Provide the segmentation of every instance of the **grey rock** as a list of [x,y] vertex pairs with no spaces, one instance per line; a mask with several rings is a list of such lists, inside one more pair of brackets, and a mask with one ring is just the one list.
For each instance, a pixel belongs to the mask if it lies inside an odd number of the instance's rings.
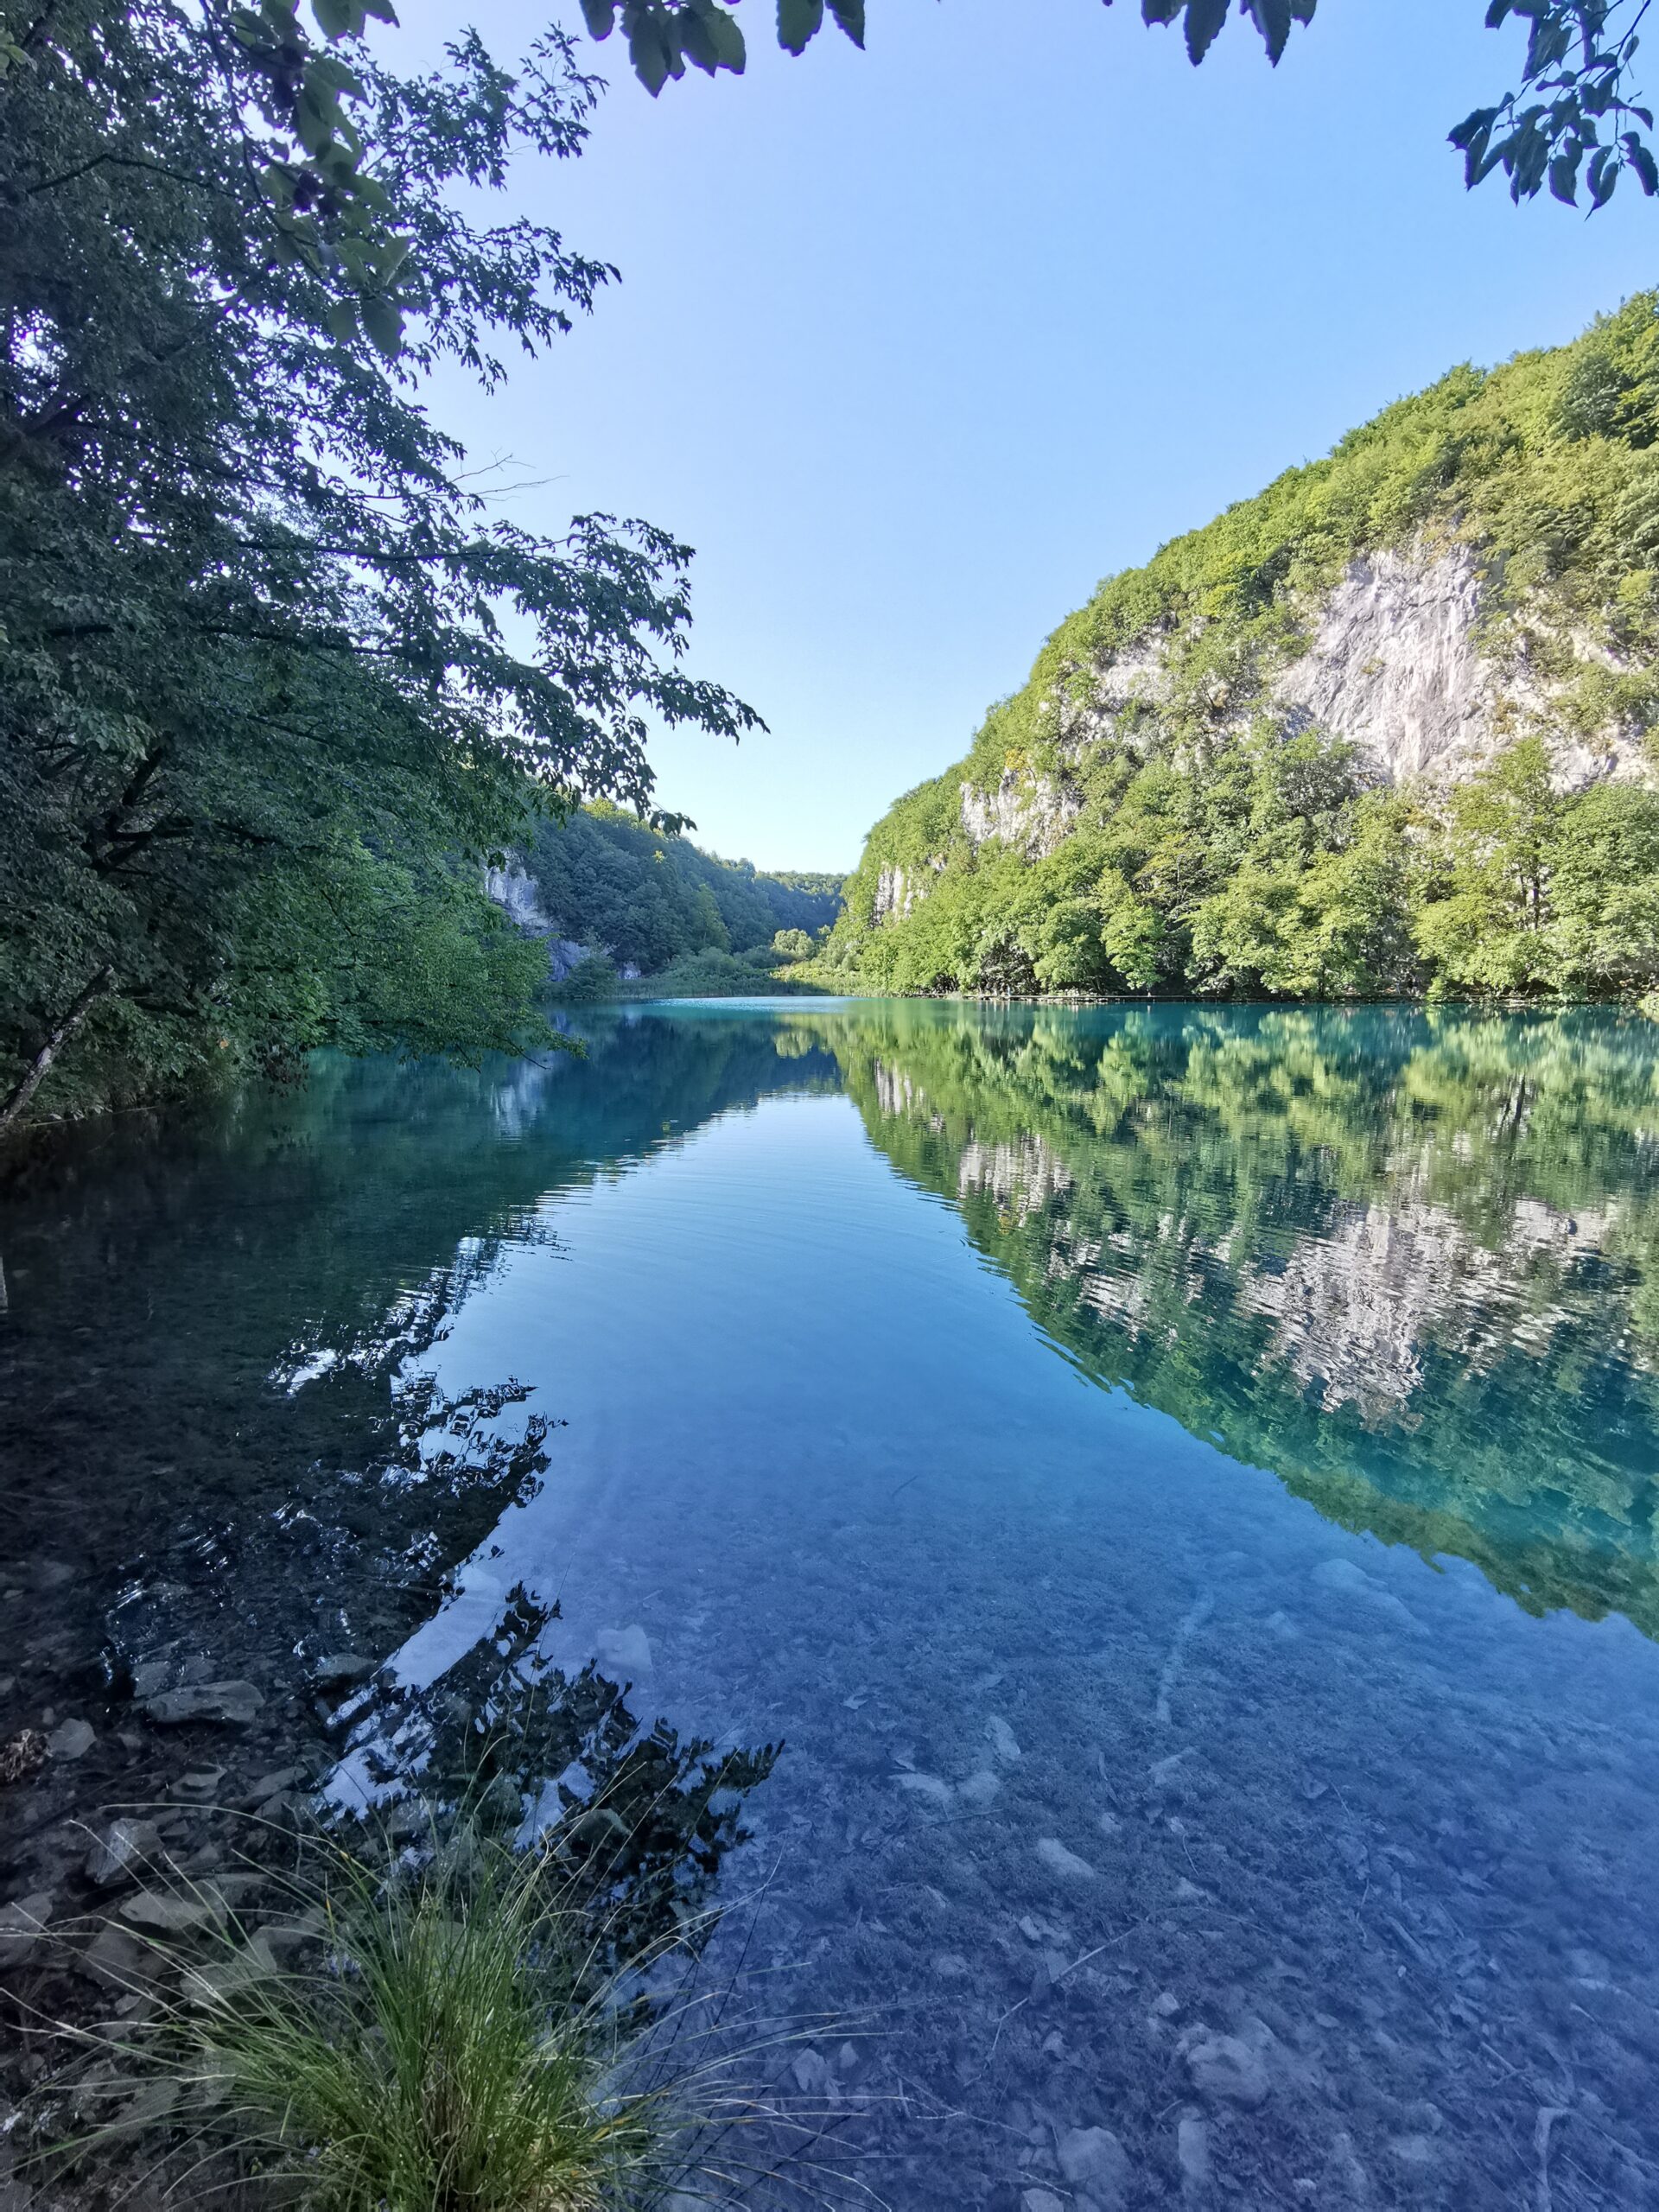
[[52,1758],[62,1763],[80,1758],[91,1748],[95,1739],[95,1732],[90,1724],[81,1719],[74,1718],[63,1720],[48,1737],[48,1751]]
[[225,1918],[222,1902],[204,1889],[184,1889],[160,1891],[141,1890],[123,1901],[118,1910],[121,1920],[149,1934],[175,1935],[194,1932],[219,1924]]
[[1118,2201],[1128,2189],[1131,2177],[1130,2160],[1116,2135],[1102,2126],[1069,2129],[1058,2139],[1057,2156],[1062,2175],[1072,2187],[1086,2191],[1097,2205],[1109,2205]]
[[149,1821],[116,1819],[92,1843],[84,1865],[85,1878],[96,1888],[108,1891],[136,1878],[145,1863],[156,1858],[162,1847],[159,1831]]
[[311,1669],[310,1680],[315,1686],[323,1690],[340,1690],[358,1685],[372,1677],[377,1670],[378,1662],[363,1655],[349,1652],[340,1652],[321,1657]]
[[77,1960],[80,1969],[102,1986],[124,1993],[136,1993],[154,1978],[156,1962],[153,1953],[132,1934],[111,1923],[106,1925]]
[[1208,2188],[1211,2174],[1208,2124],[1201,2119],[1187,2115],[1179,2122],[1177,2135],[1177,2153],[1185,2186],[1192,2192]]
[[1055,1838],[1045,1837],[1039,1840],[1036,1847],[1037,1856],[1050,1872],[1068,1881],[1091,1881],[1096,1878],[1096,1870]]
[[51,1892],[35,1892],[0,1908],[0,1968],[8,1968],[24,1962],[33,1952],[52,1916],[55,1901]]
[[289,1790],[305,1779],[304,1770],[297,1766],[289,1766],[258,1777],[237,1801],[237,1810],[251,1810]]
[[1007,1721],[999,1716],[993,1716],[987,1723],[985,1733],[997,1758],[1009,1764],[1019,1761],[1022,1756],[1021,1748]]
[[219,1794],[226,1777],[226,1770],[219,1766],[188,1770],[178,1780],[175,1794],[201,1801],[212,1800]]
[[1326,1592],[1350,1603],[1361,1604],[1374,1614],[1391,1618],[1402,1626],[1416,1630],[1420,1625],[1409,1608],[1350,1560],[1336,1557],[1320,1562],[1312,1572],[1312,1579]]
[[1409,2171],[1421,2171],[1436,2163],[1440,2154],[1439,2147],[1433,2137],[1420,2133],[1389,2139],[1389,2147],[1396,2161]]
[[172,1670],[166,1660],[155,1659],[138,1663],[133,1669],[133,1694],[137,1700],[143,1701],[160,1694],[168,1686]]
[[966,1777],[957,1787],[957,1794],[963,1802],[982,1809],[989,1804],[998,1793],[1001,1787],[1000,1777],[990,1769],[981,1769]]
[[1060,2198],[1049,2190],[1034,2186],[1023,2191],[1020,2201],[1022,2212],[1066,2212],[1066,2209]]
[[176,2080],[162,2076],[147,2082],[126,2106],[121,2116],[120,2125],[124,2128],[140,2129],[154,2126],[172,2113],[182,2095],[182,2084]]
[[791,2062],[791,2070],[798,2088],[804,2095],[814,2097],[834,2096],[835,2086],[828,2061],[817,2050],[809,2047],[798,2054]]
[[228,1957],[189,1968],[183,1979],[182,1990],[187,1999],[210,2008],[235,1999],[257,1983],[278,1974],[282,1969],[263,1930]]
[[146,1718],[156,1725],[168,1726],[205,1722],[243,1726],[253,1721],[264,1700],[255,1685],[244,1681],[229,1681],[186,1686],[145,1700],[143,1709]]
[[942,1808],[950,1808],[954,1794],[950,1785],[940,1778],[928,1774],[906,1772],[893,1777],[896,1785],[908,1794]]
[[1230,2103],[1245,2109],[1255,2109],[1265,2102],[1272,2086],[1261,2053],[1236,2036],[1205,2036],[1188,2049],[1185,2060],[1196,2089],[1211,2100]]

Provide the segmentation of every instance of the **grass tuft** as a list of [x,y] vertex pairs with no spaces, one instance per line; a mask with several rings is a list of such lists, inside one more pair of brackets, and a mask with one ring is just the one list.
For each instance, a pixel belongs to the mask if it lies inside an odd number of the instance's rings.
[[[145,2039],[143,2071],[177,2090],[182,2116],[199,2116],[199,2143],[230,2146],[239,2165],[292,2183],[289,2201],[320,2212],[569,2212],[655,2199],[686,2169],[688,2147],[706,2126],[659,2060],[635,1966],[625,1980],[602,1970],[593,1910],[569,1903],[567,1877],[550,1849],[523,1850],[467,1827],[432,1853],[388,1868],[330,1850],[331,1871],[296,1916],[292,1933],[315,1963],[276,1962],[270,1944],[226,1926]],[[98,2132],[111,2148],[122,2121]]]

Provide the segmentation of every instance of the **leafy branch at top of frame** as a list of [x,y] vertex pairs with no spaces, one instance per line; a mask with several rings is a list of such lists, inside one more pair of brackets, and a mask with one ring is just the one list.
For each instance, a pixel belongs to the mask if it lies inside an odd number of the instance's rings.
[[1473,111],[1450,135],[1451,143],[1465,154],[1466,182],[1471,188],[1497,168],[1507,175],[1513,200],[1535,197],[1547,181],[1554,197],[1576,206],[1581,182],[1592,209],[1605,205],[1624,170],[1630,169],[1649,197],[1659,192],[1659,168],[1647,139],[1654,123],[1651,111],[1625,92],[1639,41],[1637,33],[1651,0],[1491,0],[1485,23],[1496,30],[1512,15],[1529,22],[1528,46],[1520,89],[1494,105]]

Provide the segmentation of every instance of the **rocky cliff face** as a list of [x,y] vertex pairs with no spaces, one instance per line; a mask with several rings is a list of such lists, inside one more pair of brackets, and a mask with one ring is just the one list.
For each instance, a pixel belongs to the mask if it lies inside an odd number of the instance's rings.
[[563,982],[591,949],[578,941],[559,937],[556,923],[542,911],[537,886],[516,855],[507,855],[507,866],[485,871],[486,894],[527,935],[544,938],[548,944],[549,980],[555,983]]
[[[1220,714],[1217,728],[1241,728],[1264,712],[1291,734],[1312,727],[1352,744],[1377,782],[1454,781],[1507,740],[1538,725],[1551,727],[1559,780],[1575,790],[1601,777],[1644,773],[1639,734],[1613,721],[1590,737],[1562,737],[1551,710],[1586,664],[1618,672],[1618,659],[1588,639],[1562,636],[1543,607],[1496,620],[1489,584],[1473,552],[1465,545],[1433,546],[1419,538],[1403,549],[1384,549],[1353,558],[1333,589],[1302,612],[1306,648],[1271,675],[1234,715]],[[1072,764],[1137,710],[1153,731],[1173,692],[1173,639],[1152,633],[1091,669],[1087,705],[1058,696],[1045,703]],[[1079,809],[1063,778],[1007,773],[990,791],[964,782],[960,798],[962,829],[975,847],[994,838],[1038,857],[1060,843]],[[893,868],[898,884],[884,911],[903,914],[927,889],[925,876]],[[1565,671],[1548,679],[1538,672],[1538,645],[1547,634],[1559,664],[1565,645]]]

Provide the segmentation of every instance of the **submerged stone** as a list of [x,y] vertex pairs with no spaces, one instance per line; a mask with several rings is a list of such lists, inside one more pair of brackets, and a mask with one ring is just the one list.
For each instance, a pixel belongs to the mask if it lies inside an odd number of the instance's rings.
[[996,1757],[1006,1763],[1018,1762],[1022,1757],[1021,1748],[1007,1722],[999,1716],[993,1716],[987,1723],[985,1732]]
[[954,1794],[950,1785],[938,1777],[923,1773],[906,1772],[893,1777],[896,1786],[912,1795],[944,1808],[951,1804]]
[[1056,2152],[1062,2174],[1072,2187],[1086,2190],[1097,2204],[1110,2205],[1118,2201],[1129,2184],[1131,2172],[1130,2161],[1117,2137],[1109,2130],[1098,2126],[1068,2130],[1059,2137]]
[[1093,1880],[1096,1877],[1096,1869],[1054,1838],[1046,1837],[1039,1840],[1036,1847],[1038,1857],[1051,1872],[1070,1881]]
[[647,1635],[641,1625],[634,1624],[623,1628],[601,1630],[595,1640],[595,1659],[601,1673],[613,1680],[643,1681],[652,1673],[652,1656]]
[[985,1808],[996,1796],[1001,1786],[1000,1777],[990,1769],[982,1769],[970,1775],[957,1785],[957,1794],[962,1800],[976,1808]]
[[1268,2070],[1258,2051],[1236,2036],[1209,2036],[1192,2045],[1185,2056],[1194,2086],[1206,2097],[1252,2110],[1264,2103],[1270,2091]]
[[255,1719],[264,1700],[255,1685],[242,1680],[188,1685],[145,1700],[143,1709],[146,1718],[156,1725],[167,1726],[206,1723],[245,1726]]
[[1208,2187],[1211,2173],[1208,2123],[1194,2116],[1181,2118],[1178,2125],[1177,2146],[1178,2160],[1185,2184],[1192,2191]]

